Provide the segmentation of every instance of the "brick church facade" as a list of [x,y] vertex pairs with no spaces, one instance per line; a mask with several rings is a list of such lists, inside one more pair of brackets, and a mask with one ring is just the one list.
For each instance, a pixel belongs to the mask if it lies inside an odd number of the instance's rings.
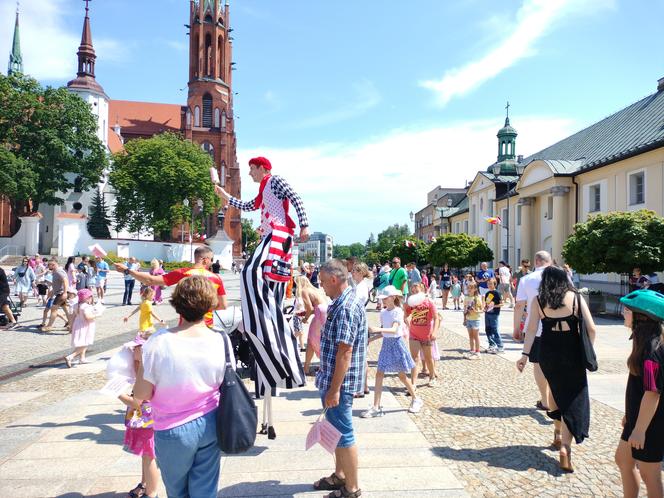
[[[110,99],[96,80],[94,69],[96,56],[93,48],[88,5],[86,9],[81,45],[77,54],[79,60],[77,77],[68,83],[68,88],[89,103],[98,120],[98,135],[111,154],[121,151],[128,140],[146,138],[168,131],[178,133],[197,144],[211,156],[218,171],[222,186],[234,196],[239,198],[241,188],[239,167],[236,155],[236,139],[234,125],[232,77],[232,41],[229,35],[230,11],[227,0],[222,6],[222,0],[190,0],[189,29],[190,48],[189,53],[188,96],[186,105],[142,102]],[[88,215],[90,196],[69,192],[63,193],[64,206],[39,206],[40,211],[45,214],[44,225],[54,227],[60,214],[74,210]],[[241,228],[240,213],[234,208],[227,208],[223,229],[234,243],[234,257],[241,254]],[[9,202],[0,202],[0,229],[7,233],[0,236],[9,236],[16,230],[11,228],[14,216],[8,212]],[[111,210],[116,202],[106,172],[98,184]],[[210,238],[219,230],[217,217],[211,216],[206,221],[205,231]],[[40,250],[45,252],[57,245],[55,240],[42,233]],[[180,237],[179,227],[174,229],[173,238],[177,241]],[[125,238],[130,234],[114,233],[114,237]]]

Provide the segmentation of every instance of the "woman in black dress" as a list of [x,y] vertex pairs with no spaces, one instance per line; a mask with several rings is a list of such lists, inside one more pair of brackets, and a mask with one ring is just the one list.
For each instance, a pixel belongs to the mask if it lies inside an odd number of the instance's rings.
[[452,275],[450,271],[447,263],[445,263],[440,273],[440,286],[442,293],[442,301],[443,309],[448,309],[447,304],[450,291],[451,287],[451,279]]
[[[550,387],[549,412],[546,413],[554,420],[554,446],[560,450],[560,468],[567,472],[573,472],[571,461],[571,442],[573,437],[578,445],[588,436],[590,416],[590,406],[586,371],[582,353],[582,344],[579,332],[579,313],[581,313],[590,338],[594,343],[595,325],[585,302],[573,288],[564,270],[551,266],[543,271],[538,297],[533,303],[531,312],[539,314],[542,325],[542,330],[538,359],[542,371]],[[538,320],[530,320],[521,359],[517,363],[517,368],[522,371],[527,363],[538,324]]]
[[627,362],[629,373],[625,399],[625,415],[623,419],[623,432],[614,458],[620,470],[625,497],[632,498],[638,497],[641,479],[645,483],[648,497],[661,498],[663,494],[661,470],[661,463],[664,457],[664,403],[660,400],[664,388],[664,294],[649,290],[637,290],[622,298],[621,302],[625,305],[624,312],[624,325],[631,330],[632,350]]

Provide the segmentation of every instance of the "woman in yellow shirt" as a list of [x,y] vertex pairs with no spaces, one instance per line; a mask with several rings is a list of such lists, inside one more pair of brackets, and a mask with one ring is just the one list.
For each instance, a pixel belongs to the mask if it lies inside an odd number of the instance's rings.
[[478,288],[477,284],[473,282],[468,284],[468,297],[464,301],[464,324],[468,331],[469,336],[470,350],[464,356],[469,359],[481,359],[480,354],[480,341],[479,337],[480,317],[484,307],[483,301]]

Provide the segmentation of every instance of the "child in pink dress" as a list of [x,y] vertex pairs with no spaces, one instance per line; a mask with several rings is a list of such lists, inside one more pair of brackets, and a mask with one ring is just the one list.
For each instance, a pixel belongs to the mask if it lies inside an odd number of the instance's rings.
[[68,368],[72,367],[74,359],[79,356],[79,364],[89,363],[86,359],[86,352],[89,346],[93,344],[94,340],[96,324],[95,319],[102,314],[102,309],[94,305],[93,300],[93,295],[90,289],[85,288],[78,291],[78,303],[72,311],[71,337],[71,346],[75,349],[72,353],[64,357],[65,362]]

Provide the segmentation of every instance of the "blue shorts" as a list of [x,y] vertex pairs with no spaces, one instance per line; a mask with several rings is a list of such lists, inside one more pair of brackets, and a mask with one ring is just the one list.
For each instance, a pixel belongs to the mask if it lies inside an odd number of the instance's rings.
[[466,327],[468,330],[473,329],[479,329],[480,327],[480,321],[479,319],[477,320],[466,320]]
[[[327,421],[332,424],[335,428],[341,432],[341,437],[337,445],[338,448],[347,448],[353,446],[355,442],[352,420],[353,394],[347,393],[342,391],[340,394],[340,402],[336,407],[327,409],[326,414]],[[324,408],[325,406],[325,397],[326,391],[320,391],[321,400]]]

